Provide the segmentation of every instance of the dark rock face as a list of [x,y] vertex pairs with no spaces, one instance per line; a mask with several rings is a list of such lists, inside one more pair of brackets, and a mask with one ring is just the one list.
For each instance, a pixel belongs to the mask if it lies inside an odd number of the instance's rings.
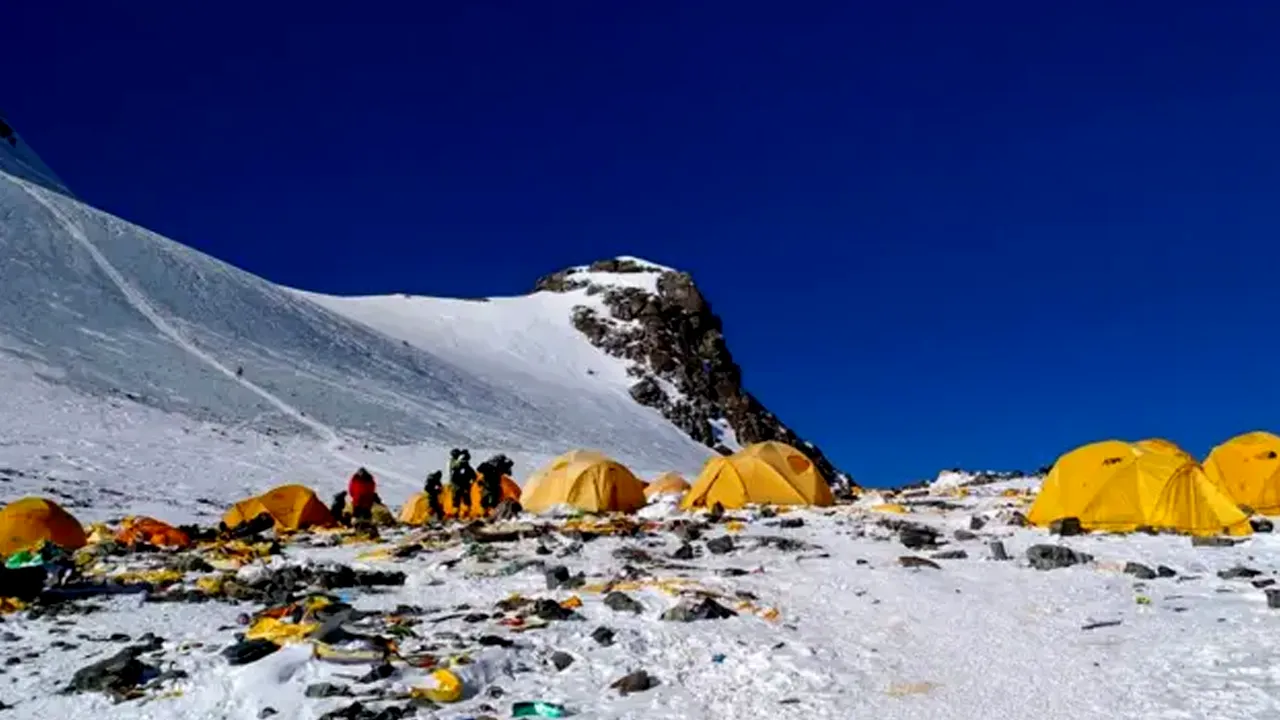
[[[608,315],[586,305],[575,307],[571,321],[598,349],[631,362],[629,373],[637,379],[630,392],[635,401],[660,411],[667,419],[697,441],[726,454],[713,422],[726,421],[741,444],[776,440],[804,451],[830,483],[848,477],[832,465],[819,448],[804,441],[743,388],[742,372],[728,349],[721,322],[688,273],[664,270],[625,258],[594,262],[585,270],[595,272],[656,275],[656,293],[633,287],[619,287],[593,283],[580,268],[572,268],[538,279],[534,291],[565,292],[581,290],[602,300]],[[674,388],[681,396],[673,398],[666,388]]]

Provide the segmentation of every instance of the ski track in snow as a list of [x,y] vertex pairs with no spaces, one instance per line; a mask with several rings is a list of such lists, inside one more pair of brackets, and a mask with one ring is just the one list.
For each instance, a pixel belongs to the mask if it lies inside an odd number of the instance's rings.
[[[313,419],[272,393],[245,379],[185,337],[154,308],[143,294],[124,277],[86,236],[79,226],[63,214],[46,196],[46,192],[25,181],[14,178],[20,186],[55,217],[73,239],[85,249],[98,267],[116,286],[131,305],[141,314],[163,335],[187,353],[211,368],[238,382],[286,415],[315,432],[325,443],[325,449],[337,459],[354,467],[363,463],[342,452],[344,441],[334,429]],[[372,472],[404,482],[414,482],[410,478],[395,472],[365,464]]]

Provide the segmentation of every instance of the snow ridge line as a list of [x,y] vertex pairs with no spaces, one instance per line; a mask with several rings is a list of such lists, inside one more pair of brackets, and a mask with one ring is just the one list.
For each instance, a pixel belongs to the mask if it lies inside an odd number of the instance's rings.
[[[195,358],[240,384],[288,416],[310,429],[325,441],[325,449],[336,459],[346,464],[359,466],[364,464],[342,452],[344,442],[339,434],[331,427],[310,417],[271,392],[247,380],[196,345],[165,319],[140,290],[131,284],[84,233],[82,229],[53,204],[45,195],[45,191],[22,179],[9,176],[10,181],[18,183],[21,188],[50,212],[76,242],[84,248],[98,267],[122,293],[128,303],[147,319],[162,335]],[[409,483],[417,482],[405,476],[369,465],[363,465],[378,474]]]

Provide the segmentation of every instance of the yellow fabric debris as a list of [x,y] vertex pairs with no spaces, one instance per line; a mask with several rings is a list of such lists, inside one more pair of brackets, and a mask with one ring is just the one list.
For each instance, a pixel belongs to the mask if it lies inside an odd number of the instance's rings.
[[145,583],[156,585],[164,585],[179,582],[185,577],[181,571],[166,568],[157,570],[137,571],[127,571],[110,577],[124,584]]
[[574,595],[561,602],[560,605],[562,608],[572,610],[581,607],[583,603],[579,596]]
[[0,615],[14,613],[26,609],[27,604],[17,598],[9,597],[0,597]]
[[219,574],[198,578],[196,581],[196,588],[209,595],[217,595],[221,594],[225,581],[225,576]]
[[436,669],[429,677],[433,682],[432,686],[413,687],[410,692],[411,696],[419,699],[424,698],[437,703],[452,703],[462,699],[463,689],[462,681],[453,672],[443,669]]
[[318,623],[313,622],[291,623],[268,617],[263,617],[253,624],[245,633],[246,639],[264,639],[269,640],[279,645],[300,642],[304,640],[319,627]]

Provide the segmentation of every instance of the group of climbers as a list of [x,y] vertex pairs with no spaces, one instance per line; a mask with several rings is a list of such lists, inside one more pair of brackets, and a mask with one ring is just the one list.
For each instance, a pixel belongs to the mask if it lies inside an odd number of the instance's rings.
[[[515,463],[504,454],[498,454],[472,468],[469,450],[454,448],[450,452],[447,470],[452,513],[446,511],[444,473],[438,470],[429,473],[424,484],[424,495],[432,517],[443,518],[450,514],[466,518],[477,509],[471,507],[475,484],[479,486],[479,510],[486,516],[496,509],[503,499],[503,478],[511,476]],[[346,491],[335,495],[329,510],[333,516],[349,524],[373,519],[374,508],[382,505],[373,475],[362,466],[350,478]]]

